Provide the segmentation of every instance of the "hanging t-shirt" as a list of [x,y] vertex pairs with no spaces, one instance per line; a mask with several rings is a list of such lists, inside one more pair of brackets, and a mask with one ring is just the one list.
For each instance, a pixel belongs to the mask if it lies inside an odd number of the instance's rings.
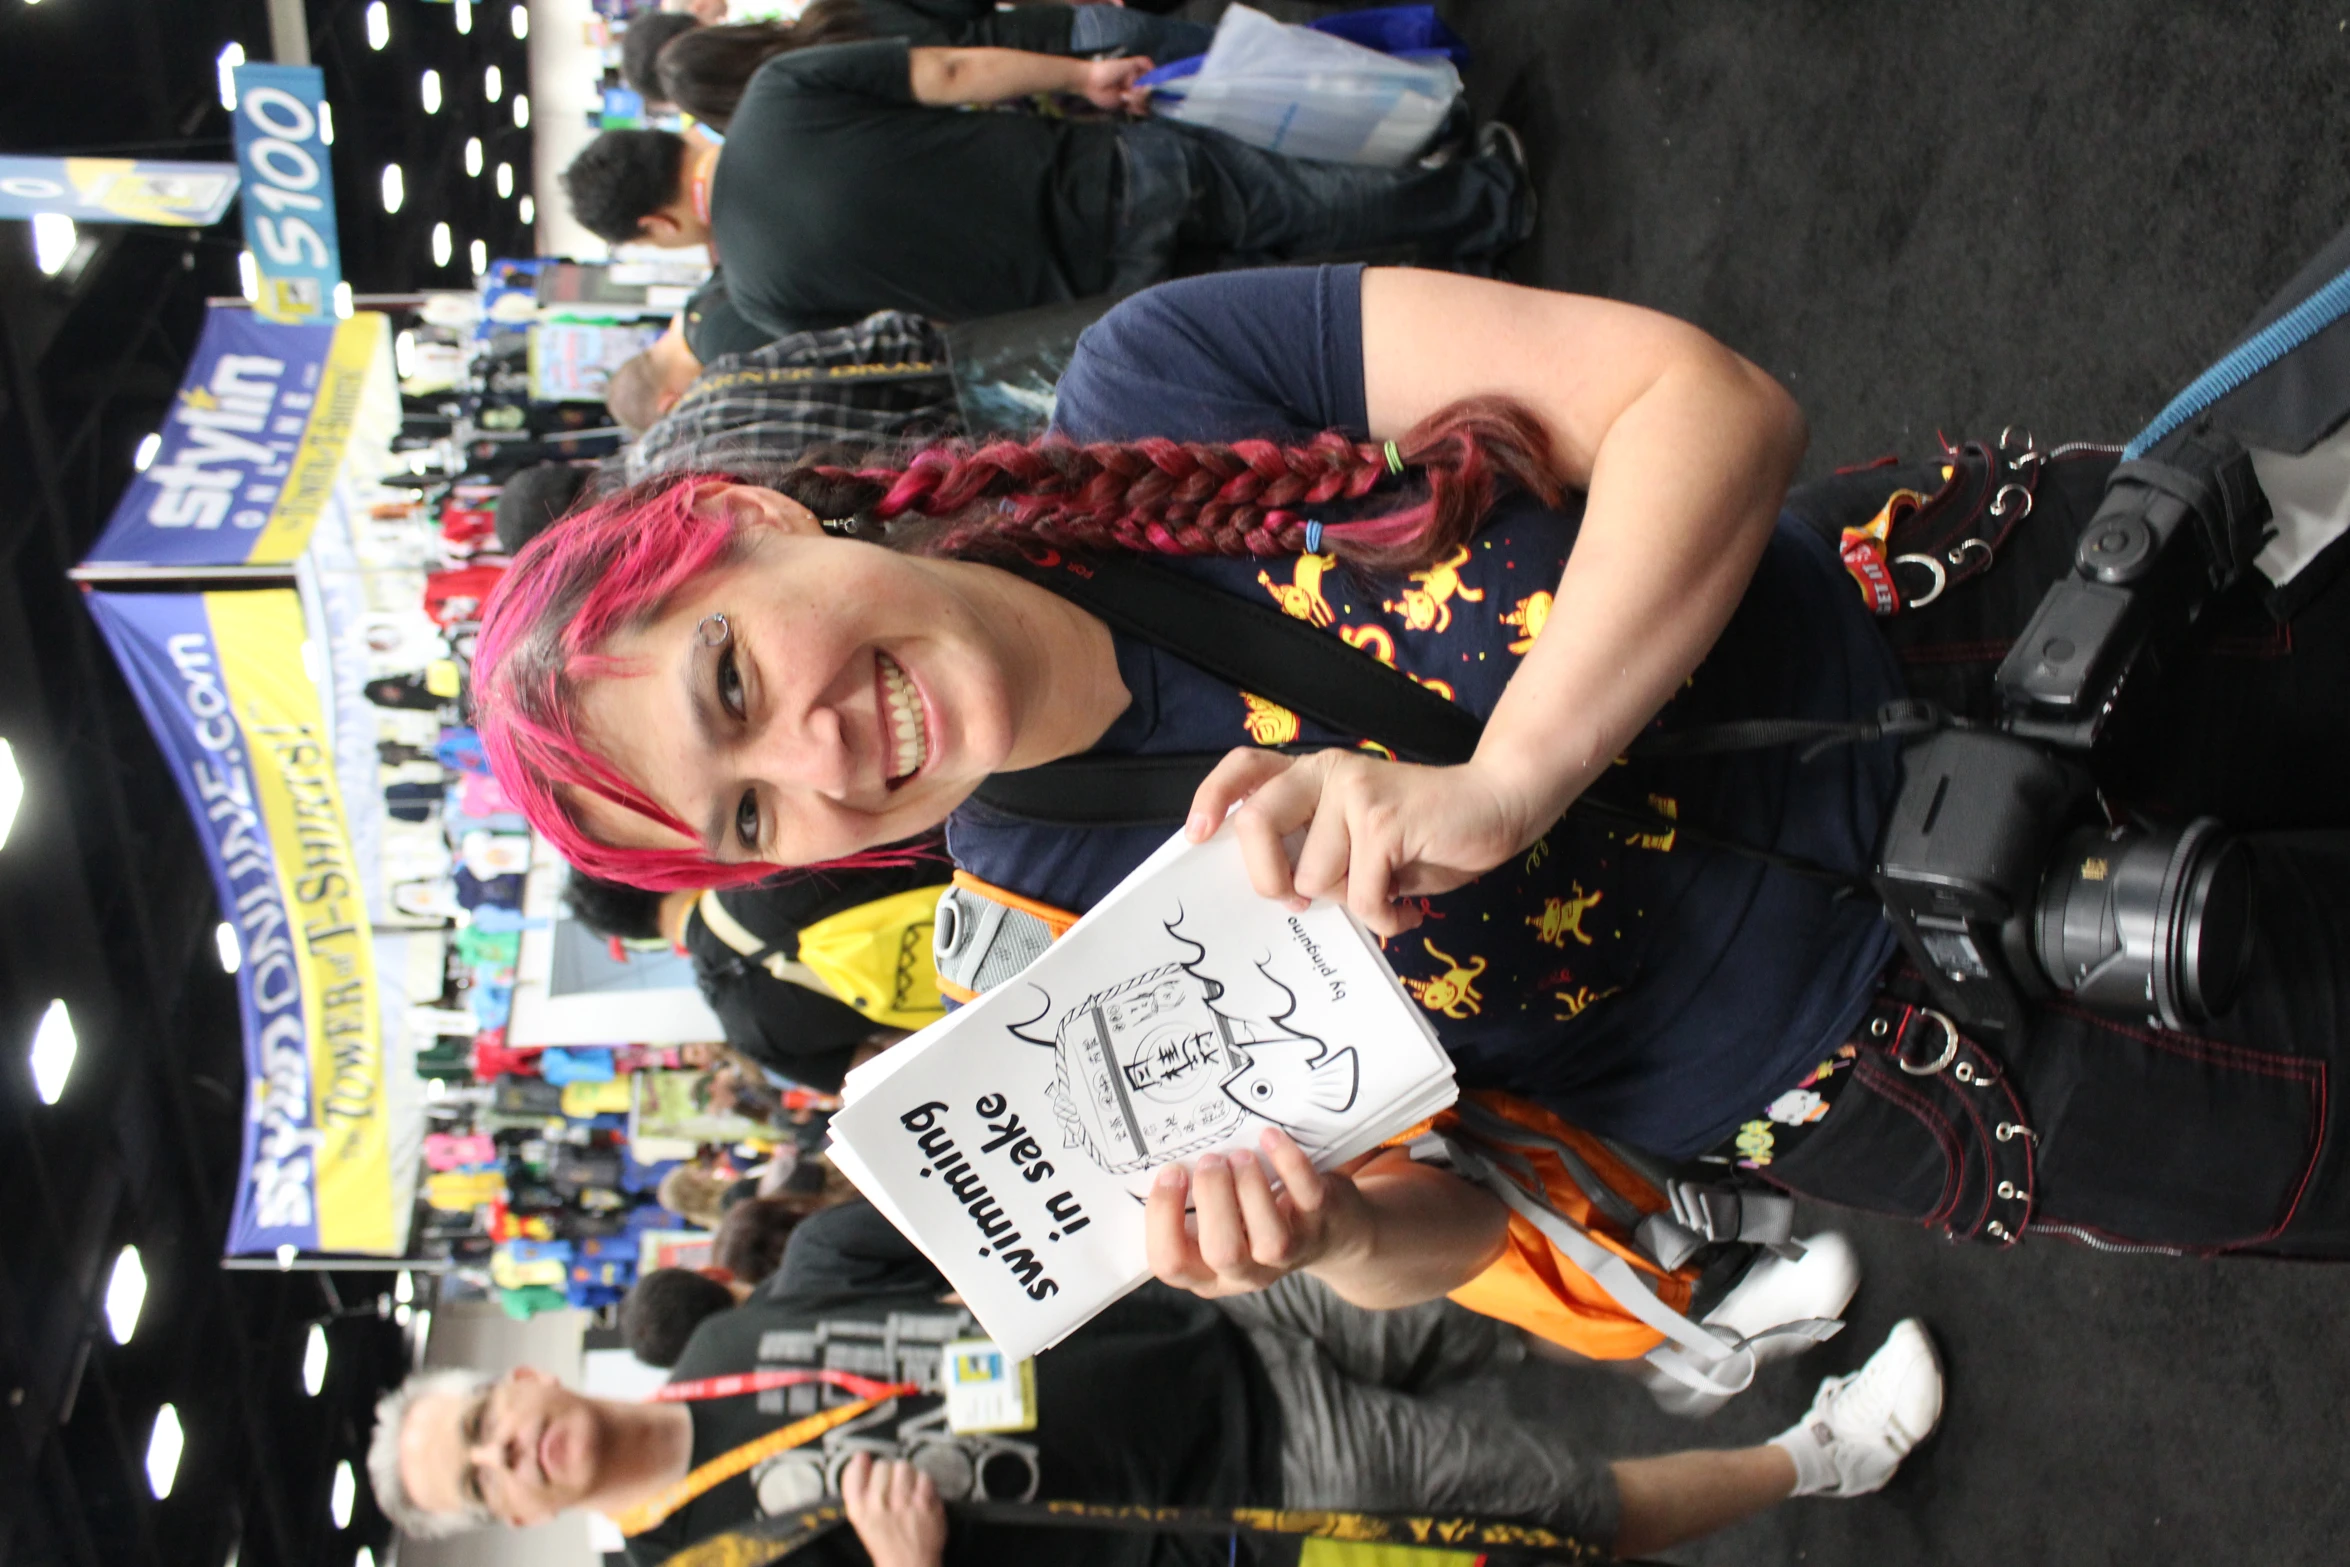
[[[1665,822],[1650,830],[1572,811],[1527,851],[1456,892],[1425,900],[1426,922],[1382,948],[1455,1060],[1462,1085],[1519,1092],[1587,1128],[1672,1156],[1699,1153],[1813,1068],[1853,1026],[1896,943],[1875,905],[1739,855],[1696,847]],[[1075,439],[1294,437],[1334,428],[1365,439],[1359,266],[1228,274],[1166,285],[1120,305],[1086,334],[1060,387],[1056,427]],[[1322,556],[1167,563],[1241,596],[1274,605],[1484,715],[1543,627],[1581,516],[1579,500],[1554,513],[1523,497],[1501,503],[1466,548],[1407,579],[1367,581]],[[1783,522],[1719,643],[1656,723],[1667,730],[1742,718],[1854,719],[1903,694],[1897,667],[1832,555],[1810,532]],[[1792,748],[1616,766],[1592,791],[1732,839],[1855,873],[1864,871],[1899,778],[1896,748],[1891,743],[1833,748],[1806,764]],[[1101,754],[1216,752],[1236,746],[1360,744],[1158,650],[1119,636],[1116,655],[1132,703],[1094,748]],[[1087,909],[1167,836],[1166,829],[1088,831],[1017,824],[970,802],[948,824],[952,857],[981,879],[1064,909]]]
[[[952,1500],[956,1478],[979,1470],[991,1498],[1213,1504],[1277,1501],[1278,1416],[1264,1374],[1242,1334],[1219,1309],[1197,1298],[1153,1283],[1120,1301],[1035,1362],[1036,1429],[972,1438],[948,1432],[938,1388],[944,1344],[980,1333],[966,1309],[940,1302],[948,1287],[928,1261],[867,1204],[857,1201],[811,1216],[794,1232],[780,1267],[745,1305],[703,1321],[679,1357],[673,1381],[772,1368],[832,1369],[922,1387],[743,1477],[727,1480],[630,1542],[631,1559],[650,1567],[685,1545],[771,1510],[784,1510],[837,1491],[837,1467],[855,1450],[916,1454]],[[956,1525],[944,1559],[955,1567],[1225,1567],[1226,1540]],[[694,1465],[852,1396],[813,1382],[748,1396],[691,1403]],[[866,1559],[846,1528],[791,1558],[807,1567],[843,1567]]]
[[810,48],[780,55],[761,66],[744,91],[711,185],[712,223],[733,304],[745,319],[772,334],[846,324],[878,309],[899,309],[949,323],[1102,292],[1108,287],[1118,138],[1114,126],[1006,112],[926,107],[912,97],[908,45],[887,39]]

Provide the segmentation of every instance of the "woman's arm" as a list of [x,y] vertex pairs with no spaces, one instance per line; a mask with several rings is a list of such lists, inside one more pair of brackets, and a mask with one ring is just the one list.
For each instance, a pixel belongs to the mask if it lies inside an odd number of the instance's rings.
[[1151,61],[1140,56],[1091,61],[998,48],[915,47],[909,50],[911,91],[918,102],[930,106],[990,104],[1040,93],[1078,94],[1106,109],[1140,109],[1142,97],[1134,88],[1135,79],[1151,68]]
[[[1317,1172],[1288,1136],[1268,1128],[1260,1143],[1284,1189],[1276,1195],[1259,1160],[1243,1155],[1202,1157],[1188,1173],[1180,1165],[1163,1168],[1146,1203],[1146,1241],[1153,1272],[1163,1281],[1208,1297],[1260,1291],[1290,1271],[1307,1270],[1352,1304],[1374,1310],[1395,1309],[1442,1297],[1479,1275],[1501,1255],[1508,1231],[1508,1212],[1494,1196],[1448,1172],[1417,1163],[1400,1150],[1384,1150],[1339,1171]],[[1187,1194],[1194,1214],[1186,1223]]]
[[[1377,268],[1362,278],[1365,404],[1373,438],[1393,438],[1460,397],[1500,393],[1521,401],[1540,419],[1559,478],[1588,492],[1585,514],[1543,633],[1512,677],[1471,763],[1459,768],[1409,768],[1330,751],[1296,765],[1265,752],[1237,753],[1201,788],[1191,834],[1204,838],[1234,800],[1250,799],[1236,820],[1258,891],[1272,897],[1343,895],[1356,914],[1385,935],[1416,924],[1416,909],[1393,901],[1451,889],[1528,847],[1609,764],[1700,663],[1734,610],[1759,558],[1806,438],[1800,411],[1771,378],[1694,327],[1637,307],[1430,272]],[[1293,876],[1278,839],[1311,821]]]

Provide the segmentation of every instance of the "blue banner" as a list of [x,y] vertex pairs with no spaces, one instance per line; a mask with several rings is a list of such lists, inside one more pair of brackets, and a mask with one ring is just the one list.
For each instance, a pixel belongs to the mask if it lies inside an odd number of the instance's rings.
[[258,267],[260,291],[254,308],[271,319],[287,321],[322,320],[336,315],[335,295],[342,278],[329,151],[321,137],[320,106],[324,99],[323,72],[315,66],[247,64],[233,70],[237,102],[234,119],[237,166],[244,182],[242,210],[246,244]]
[[236,165],[82,157],[0,156],[0,218],[21,219],[44,213],[61,213],[80,223],[140,223],[202,227],[218,221],[238,190]]
[[353,861],[317,692],[303,669],[304,618],[292,591],[204,594],[91,592],[87,600],[134,692],[198,829],[225,918],[236,928],[243,959],[237,975],[248,1073],[242,1178],[226,1247],[232,1253],[311,1251],[392,1253],[399,1247],[404,1203],[392,1178],[393,1125],[372,932]]
[[332,491],[359,416],[370,373],[377,373],[387,327],[383,316],[366,313],[341,322],[299,325],[266,321],[239,307],[212,309],[148,469],[134,475],[89,560],[91,564],[199,566],[288,563],[301,553]]

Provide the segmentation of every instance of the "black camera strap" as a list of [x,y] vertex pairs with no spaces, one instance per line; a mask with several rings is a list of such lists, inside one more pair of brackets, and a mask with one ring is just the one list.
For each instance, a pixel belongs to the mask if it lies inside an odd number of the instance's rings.
[[[1484,721],[1366,653],[1281,612],[1136,558],[1115,557],[1088,564],[1089,574],[1032,572],[1023,574],[1130,636],[1190,662],[1205,672],[1335,729],[1373,739],[1407,761],[1454,766],[1473,756]],[[1181,825],[1198,788],[1225,752],[1127,756],[1078,756],[987,778],[973,793],[974,800],[1003,815],[1041,824],[1092,828]],[[1629,750],[1640,759],[1711,754],[1799,745],[1806,761],[1832,746],[1928,732],[1950,720],[1928,703],[1904,700],[1863,721],[1746,720],[1641,736]],[[1586,792],[1568,807],[1649,831],[1673,830],[1697,845],[1739,854],[1799,875],[1858,890],[1868,887],[1865,878],[1711,833],[1686,820]]]

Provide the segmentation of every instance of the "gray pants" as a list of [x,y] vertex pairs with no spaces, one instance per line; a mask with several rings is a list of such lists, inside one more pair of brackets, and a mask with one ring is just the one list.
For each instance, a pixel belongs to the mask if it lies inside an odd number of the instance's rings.
[[1372,255],[1433,265],[1494,256],[1529,233],[1516,168],[1498,157],[1469,157],[1434,168],[1379,168],[1301,159],[1258,149],[1217,131],[1156,118],[1118,126],[1122,188],[1112,242],[1115,292],[1129,291],[1170,277],[1180,252],[1230,265]]
[[1439,1511],[1536,1522],[1603,1548],[1615,1537],[1620,1510],[1616,1484],[1607,1464],[1577,1451],[1557,1434],[1533,1428],[1489,1404],[1441,1405],[1419,1396],[1441,1385],[1519,1364],[1526,1353],[1517,1330],[1441,1301],[1388,1313],[1354,1308],[1307,1275],[1293,1274],[1266,1291],[1216,1302],[1249,1338],[1272,1384],[1283,1415],[1279,1458],[1284,1505],[1386,1512]]

